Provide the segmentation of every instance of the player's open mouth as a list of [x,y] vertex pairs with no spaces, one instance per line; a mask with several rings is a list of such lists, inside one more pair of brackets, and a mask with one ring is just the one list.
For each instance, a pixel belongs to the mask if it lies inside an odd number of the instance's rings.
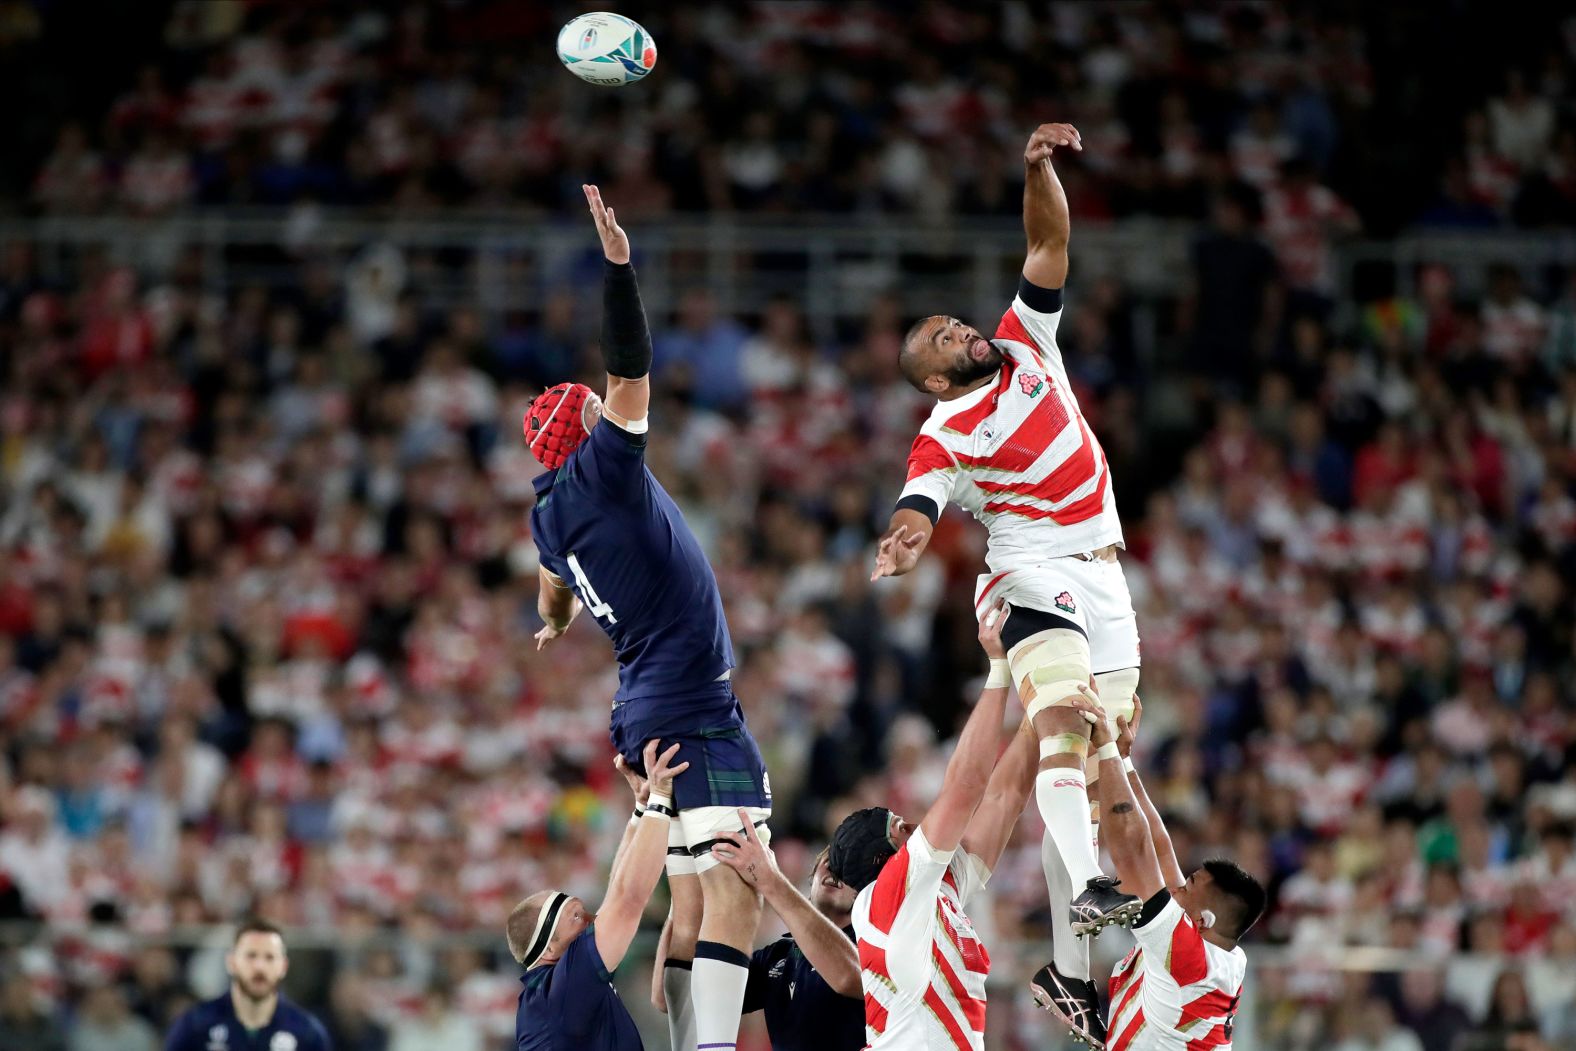
[[976,361],[983,361],[989,354],[991,350],[991,344],[983,338],[976,338],[969,344],[969,353],[971,358]]

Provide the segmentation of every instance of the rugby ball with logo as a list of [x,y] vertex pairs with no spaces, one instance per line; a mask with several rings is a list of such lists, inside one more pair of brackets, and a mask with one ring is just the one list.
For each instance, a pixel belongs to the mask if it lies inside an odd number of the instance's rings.
[[606,86],[619,86],[643,79],[650,73],[656,62],[656,48],[649,33],[633,20],[612,12],[592,12],[574,18],[561,29],[557,42],[557,53],[562,63],[576,76],[589,83]]

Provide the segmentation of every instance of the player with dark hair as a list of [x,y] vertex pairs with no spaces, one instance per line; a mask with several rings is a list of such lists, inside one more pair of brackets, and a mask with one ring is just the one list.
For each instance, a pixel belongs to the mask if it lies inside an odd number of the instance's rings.
[[1003,600],[1016,611],[1005,640],[1013,680],[1039,742],[1040,768],[1033,795],[1045,826],[1042,859],[1050,898],[1074,904],[1052,913],[1054,953],[1065,973],[1089,978],[1089,949],[1078,936],[1131,921],[1141,904],[1101,873],[1097,846],[1097,765],[1088,760],[1088,724],[1067,703],[1092,676],[1108,712],[1125,715],[1139,681],[1141,665],[1136,617],[1118,554],[1124,543],[1107,459],[1077,400],[1057,341],[1069,264],[1070,214],[1064,190],[1051,162],[1055,149],[1082,150],[1080,135],[1070,124],[1039,125],[1025,145],[1022,213],[1027,250],[1016,295],[989,337],[952,315],[927,316],[909,331],[900,349],[898,368],[914,387],[937,400],[910,451],[906,482],[880,543],[873,578],[906,573],[917,563],[945,506],[956,502],[989,530],[986,569],[976,583],[976,616]]
[[[812,869],[808,899],[779,870],[775,856],[746,823],[741,835],[724,837],[711,851],[755,888],[789,928],[786,935],[753,952],[742,1012],[763,1011],[773,1051],[858,1051],[865,1046],[864,1004],[851,914],[855,891],[831,875],[827,850],[822,850]],[[666,1013],[661,983],[654,980],[653,1003]],[[666,936],[658,951],[657,972],[665,970]]]
[[1093,1047],[1113,1051],[1201,1051],[1231,1047],[1235,1015],[1245,978],[1246,956],[1238,942],[1262,915],[1268,898],[1262,885],[1233,861],[1213,858],[1185,878],[1164,823],[1131,763],[1130,748],[1143,709],[1135,696],[1131,718],[1118,716],[1115,737],[1096,698],[1079,697],[1071,706],[1092,716],[1096,760],[1104,767],[1100,778],[1104,841],[1123,883],[1144,900],[1132,930],[1137,944],[1115,968],[1110,978],[1108,1019],[1101,1023],[1094,984],[1059,974],[1054,963],[1038,971],[1030,986],[1036,1001],[1066,1023],[1075,1037]]
[[177,1018],[165,1041],[165,1051],[244,1051],[253,1047],[275,1051],[330,1051],[331,1045],[326,1029],[316,1017],[285,998],[278,990],[288,970],[288,959],[280,927],[259,918],[241,924],[225,963],[232,982],[228,991],[218,998],[195,1005]]
[[958,738],[937,799],[917,825],[881,806],[855,811],[838,826],[830,847],[829,866],[833,876],[857,891],[851,916],[857,937],[865,1002],[866,1037],[871,1051],[982,1051],[989,955],[964,911],[970,900],[987,882],[1025,805],[1035,777],[1036,740],[1025,722],[998,761],[1002,721],[1010,682],[1002,641],[1008,610],[998,603],[981,618],[979,637],[992,665],[985,689]]
[[687,763],[672,764],[680,745],[674,744],[658,755],[659,741],[650,741],[643,750],[641,769],[650,772],[648,781],[632,771],[621,755],[616,762],[636,794],[636,811],[627,826],[612,865],[608,890],[598,913],[589,913],[581,900],[558,890],[538,891],[517,904],[506,921],[506,937],[511,955],[525,968],[516,1019],[517,1051],[641,1051],[643,1045],[633,1020],[611,982],[638,928],[641,916],[662,872],[667,846],[674,778],[686,771]]
[[583,384],[561,383],[532,401],[523,426],[530,450],[547,470],[537,480],[531,528],[540,557],[538,610],[546,624],[537,635],[539,649],[563,633],[584,608],[612,641],[620,671],[611,716],[611,740],[628,765],[639,770],[643,743],[654,738],[682,744],[689,768],[675,783],[668,861],[672,908],[666,988],[671,1040],[677,1049],[734,1048],[761,904],[754,890],[709,852],[720,837],[740,832],[740,807],[765,841],[772,797],[764,764],[732,688],[733,649],[714,572],[674,501],[645,466],[652,346],[625,234],[594,185],[583,188],[605,252],[602,347],[608,383],[602,399]]

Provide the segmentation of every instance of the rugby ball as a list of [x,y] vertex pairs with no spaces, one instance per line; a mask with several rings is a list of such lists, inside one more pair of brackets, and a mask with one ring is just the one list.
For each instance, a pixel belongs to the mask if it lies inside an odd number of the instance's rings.
[[606,86],[619,86],[643,79],[651,72],[657,57],[656,47],[649,33],[633,20],[612,12],[592,12],[574,18],[561,29],[557,42],[558,58],[569,71],[586,82]]

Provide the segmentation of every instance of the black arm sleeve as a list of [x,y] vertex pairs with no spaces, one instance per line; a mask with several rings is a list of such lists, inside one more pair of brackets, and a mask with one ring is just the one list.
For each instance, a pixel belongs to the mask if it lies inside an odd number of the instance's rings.
[[652,345],[633,266],[627,263],[619,264],[604,260],[604,309],[601,344],[606,370],[611,375],[628,379],[639,379],[649,373],[652,360]]
[[933,526],[939,521],[940,509],[931,498],[917,494],[911,494],[900,499],[895,506],[895,510],[910,509],[925,515],[931,522]]
[[1018,294],[1025,304],[1034,310],[1044,313],[1056,313],[1062,309],[1063,289],[1045,289],[1033,284],[1027,278],[1020,275]]

